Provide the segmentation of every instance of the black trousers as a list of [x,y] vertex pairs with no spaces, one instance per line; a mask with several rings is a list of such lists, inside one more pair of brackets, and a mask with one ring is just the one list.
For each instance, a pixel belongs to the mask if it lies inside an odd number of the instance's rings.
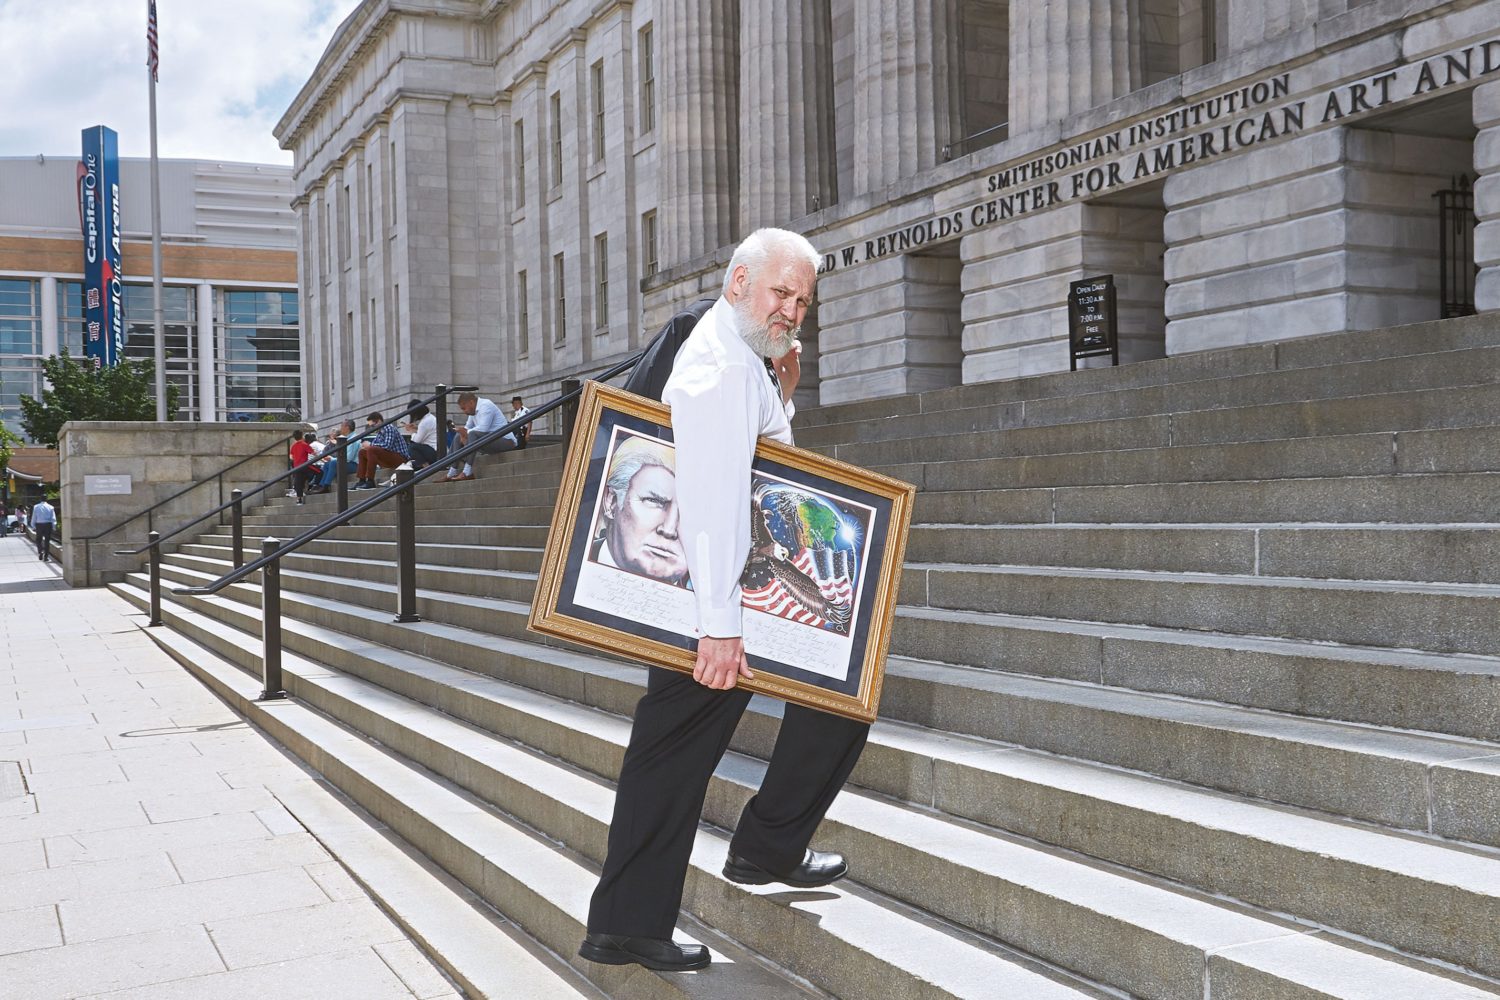
[[35,530],[39,558],[43,561],[47,561],[49,557],[48,547],[52,539],[54,528],[54,522],[36,523]]
[[[646,693],[638,705],[619,780],[605,863],[592,900],[587,924],[589,932],[658,938],[670,937],[677,921],[686,874],[708,783],[749,700],[749,691],[715,691],[698,684],[688,674],[652,667]],[[770,871],[787,871],[800,862],[819,823],[857,762],[868,735],[869,725],[788,703],[770,763],[760,789],[743,810],[729,850]]]

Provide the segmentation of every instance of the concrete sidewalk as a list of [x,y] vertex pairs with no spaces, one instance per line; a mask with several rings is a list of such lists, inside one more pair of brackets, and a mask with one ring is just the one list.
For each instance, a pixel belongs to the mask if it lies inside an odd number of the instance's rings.
[[83,997],[177,1000],[252,997],[370,1000],[454,997],[457,990],[266,787],[311,782],[310,773],[216,698],[137,628],[144,618],[107,590],[69,590],[54,563],[43,564],[24,536],[0,537],[0,630],[5,640],[5,662],[0,667],[0,997],[30,1000]]

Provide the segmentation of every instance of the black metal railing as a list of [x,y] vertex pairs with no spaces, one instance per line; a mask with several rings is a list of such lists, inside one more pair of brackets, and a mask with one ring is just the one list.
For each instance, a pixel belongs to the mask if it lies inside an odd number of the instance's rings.
[[[285,697],[281,676],[281,610],[280,559],[392,499],[397,499],[397,554],[396,623],[420,622],[417,610],[415,520],[415,487],[443,471],[443,464],[436,461],[420,471],[398,470],[395,484],[352,506],[342,506],[333,515],[287,542],[274,538],[263,539],[260,557],[243,565],[239,555],[242,542],[240,512],[235,512],[235,568],[210,583],[199,586],[174,588],[174,594],[208,597],[261,571],[263,664],[263,699]],[[570,436],[584,383],[577,379],[566,379],[562,394],[488,434],[444,455],[452,464],[480,453],[495,439],[510,434],[557,409],[562,409],[566,436]],[[159,554],[150,564],[152,608],[159,609],[160,581],[159,539],[143,547]],[[633,367],[645,355],[642,351],[594,376],[594,381],[609,381]],[[153,611],[153,625],[160,613]],[[344,462],[344,450],[338,457]]]
[[941,147],[940,153],[942,161],[946,162],[958,157],[1001,141],[1008,137],[1009,123],[1003,122],[963,137]]
[[1475,214],[1473,185],[1466,174],[1454,179],[1452,187],[1432,194],[1438,201],[1440,282],[1440,318],[1446,318],[1473,315],[1477,312],[1475,300],[1475,280],[1477,273],[1474,239],[1478,220]]
[[224,501],[223,489],[226,476],[235,469],[259,458],[276,449],[286,447],[286,440],[278,439],[255,453],[239,460],[219,471],[212,477],[197,480],[147,508],[106,529],[87,537],[71,539],[83,545],[84,569],[84,580],[88,582],[91,568],[90,544],[142,518],[146,519],[148,536],[155,533],[156,512],[164,507],[212,481],[216,482],[220,503]]
[[[152,553],[153,577],[153,602],[159,605],[159,553],[163,543],[229,511],[233,546],[232,564],[237,568],[243,564],[242,542],[244,502],[285,481],[299,471],[310,469],[325,458],[321,455],[276,474],[250,490],[233,489],[228,500],[222,498],[222,478],[220,482],[220,504],[163,535],[154,530],[148,530],[148,541],[137,549],[115,549],[115,555],[132,556]],[[409,417],[416,409],[434,403],[440,429],[445,425],[447,396],[451,393],[473,391],[473,386],[449,386],[440,384],[433,395],[419,401],[364,433],[368,435]],[[349,438],[341,435],[336,438],[336,488],[338,511],[348,510]],[[97,538],[120,528],[184,494],[205,480],[176,493],[172,497],[100,534]],[[253,458],[261,457],[273,447],[281,447],[285,442],[277,443],[229,467],[225,473]],[[440,431],[437,437],[438,458],[443,458],[447,452],[445,435]],[[90,569],[88,548],[85,544],[85,580]],[[153,615],[152,625],[160,624]]]

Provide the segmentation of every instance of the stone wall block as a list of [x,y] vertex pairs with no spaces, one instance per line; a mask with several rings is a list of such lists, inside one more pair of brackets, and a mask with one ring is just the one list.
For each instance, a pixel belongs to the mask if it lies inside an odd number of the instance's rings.
[[[1020,249],[1047,243],[1076,233],[1082,230],[1085,206],[1081,203],[1071,203],[1040,214],[1009,220],[1002,224],[981,229],[960,239],[960,257],[973,264]],[[975,269],[976,276],[983,272],[979,269]]]
[[1301,174],[1324,169],[1343,160],[1347,130],[1335,128],[1310,135],[1293,138],[1264,148],[1253,149],[1172,174],[1165,183],[1163,197],[1168,208],[1176,208],[1205,200],[1216,200],[1233,191],[1254,189]]

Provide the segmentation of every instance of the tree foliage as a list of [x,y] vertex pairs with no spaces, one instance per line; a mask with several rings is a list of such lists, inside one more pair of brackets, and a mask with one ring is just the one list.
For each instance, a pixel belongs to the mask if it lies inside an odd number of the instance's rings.
[[[95,369],[91,358],[73,359],[65,348],[61,354],[41,361],[43,373],[50,386],[42,391],[40,400],[23,394],[20,399],[22,427],[32,442],[56,448],[62,424],[71,420],[145,421],[155,420],[154,364],[147,360],[123,360],[116,366]],[[175,419],[180,388],[168,382],[166,411],[169,419]]]
[[13,445],[23,444],[23,439],[14,434],[2,425],[0,425],[0,474],[8,471],[9,462],[13,455]]

